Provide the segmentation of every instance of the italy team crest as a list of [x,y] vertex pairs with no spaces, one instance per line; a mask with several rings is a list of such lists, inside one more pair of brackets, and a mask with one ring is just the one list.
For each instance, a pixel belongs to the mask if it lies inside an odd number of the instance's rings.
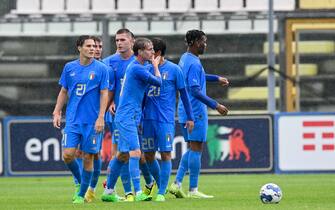
[[93,80],[95,77],[95,72],[93,71],[92,70],[89,74],[89,80]]
[[162,79],[165,80],[168,78],[168,72],[164,72],[163,74],[162,72]]

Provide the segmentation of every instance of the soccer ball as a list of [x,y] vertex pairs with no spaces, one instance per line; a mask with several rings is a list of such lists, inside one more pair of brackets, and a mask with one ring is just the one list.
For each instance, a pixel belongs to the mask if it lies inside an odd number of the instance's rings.
[[279,186],[273,183],[267,183],[261,187],[260,194],[260,198],[262,202],[262,203],[267,204],[271,204],[275,203],[275,204],[279,203],[282,197],[282,192]]

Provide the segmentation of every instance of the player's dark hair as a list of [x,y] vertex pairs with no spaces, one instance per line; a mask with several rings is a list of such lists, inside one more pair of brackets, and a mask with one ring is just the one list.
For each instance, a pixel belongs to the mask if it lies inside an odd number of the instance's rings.
[[152,43],[149,39],[141,37],[136,39],[133,47],[134,55],[136,56],[138,55],[138,51],[140,50],[144,50],[146,47],[146,45]]
[[117,34],[122,34],[126,33],[126,34],[130,35],[130,37],[134,39],[135,37],[133,33],[128,29],[126,28],[121,28],[123,29],[119,29],[116,33]]
[[164,56],[165,55],[166,47],[166,42],[163,40],[159,38],[154,38],[150,41],[152,41],[154,50],[156,52],[161,51],[161,56]]
[[83,35],[79,36],[76,42],[76,46],[79,47],[79,46],[82,47],[84,43],[87,39],[93,39],[93,40],[95,39],[91,36],[87,35]]
[[96,42],[102,42],[102,39],[98,36],[92,36],[93,40]]
[[188,46],[192,46],[195,42],[199,40],[204,36],[206,36],[206,35],[203,31],[197,30],[191,30],[187,31],[185,38],[185,41],[187,45]]

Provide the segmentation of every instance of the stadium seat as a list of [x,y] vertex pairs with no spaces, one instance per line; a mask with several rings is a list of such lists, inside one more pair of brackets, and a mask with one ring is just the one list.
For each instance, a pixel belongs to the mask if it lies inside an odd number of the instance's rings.
[[100,33],[99,32],[97,29],[97,22],[93,21],[89,21],[91,22],[74,22],[73,24],[74,34],[78,35],[87,34],[91,34],[95,35]]
[[244,9],[243,4],[243,0],[220,0],[220,11],[224,12],[239,11],[243,11]]
[[[262,19],[255,19],[254,22],[254,27],[253,32],[260,33],[267,33],[269,29],[269,25],[267,24],[269,24],[268,20]],[[278,21],[275,18],[273,25],[274,25],[273,28],[274,32],[278,32],[277,31],[278,26],[277,28]]]
[[226,32],[225,25],[225,21],[224,19],[222,20],[203,20],[202,23],[202,30],[205,31],[206,34],[217,34],[224,33]]
[[[239,100],[258,99],[267,99],[268,97],[268,87],[242,87],[238,88],[229,88],[228,91],[228,99],[235,100]],[[275,98],[279,98],[280,89],[277,87],[275,89]]]
[[143,12],[148,13],[155,13],[166,12],[166,0],[143,0]]
[[[329,53],[327,54],[335,52],[335,42],[333,41],[300,41],[299,44],[298,48],[299,53],[303,53],[307,54],[316,53],[323,54]],[[280,43],[276,42],[274,44],[274,51],[275,53],[279,53],[279,44]],[[268,42],[265,42],[263,46],[263,53],[268,53]],[[292,49],[293,53],[295,53],[295,48],[296,50],[295,43],[296,42],[293,42]]]
[[27,22],[29,23],[24,23],[23,26],[23,33],[26,35],[37,35],[41,36],[46,34],[46,23],[43,22],[39,23],[31,23]]
[[17,0],[16,3],[16,9],[11,11],[12,13],[23,14],[27,14],[40,13],[40,0]]
[[120,13],[126,13],[141,12],[141,4],[140,0],[118,0],[117,3],[117,12]]
[[0,77],[3,78],[12,78],[10,77],[18,78],[37,77],[41,78],[42,77],[47,77],[48,75],[48,64],[44,63],[26,63],[20,62],[22,63],[4,63],[0,64]]
[[[302,76],[312,76],[317,75],[318,71],[318,67],[317,64],[299,64],[299,75]],[[268,65],[266,64],[251,64],[245,66],[245,75],[247,76],[251,76],[258,72],[260,70],[266,67]],[[264,77],[268,75],[268,71],[266,70],[261,73],[260,77]],[[293,71],[294,73],[296,70],[296,65],[292,65]],[[275,65],[275,69],[278,69],[279,71],[279,65]],[[277,72],[275,75],[278,76]]]
[[229,32],[238,33],[248,33],[252,31],[252,25],[251,20],[244,20],[246,19],[241,20],[235,19],[237,20],[230,20],[228,24],[228,30]]
[[65,9],[64,0],[42,0],[42,5],[41,12],[45,14],[65,13]]
[[149,33],[148,26],[148,22],[146,21],[126,21],[125,23],[125,27],[129,29],[129,30],[134,32],[137,35],[144,35]]
[[21,30],[21,23],[0,23],[0,35],[9,36],[16,36],[21,34],[22,33]]
[[120,30],[118,29],[123,28],[122,26],[122,22],[120,21],[110,21],[108,25],[110,26],[108,26],[109,28],[109,35],[114,37],[117,30]]
[[174,32],[174,22],[171,20],[163,20],[161,21],[152,21],[151,24],[151,28],[150,33],[153,34],[157,34],[161,35],[168,34],[173,34]]
[[[267,11],[268,9],[269,0],[247,0],[246,3],[246,10],[249,11]],[[278,11],[279,10],[294,10],[295,6],[295,0],[273,0],[273,6],[274,10]]]
[[50,22],[49,21],[47,29],[48,27],[47,33],[51,35],[67,36],[72,35],[71,24],[70,22]]
[[89,0],[67,0],[66,11],[68,13],[88,13],[89,11]]
[[218,11],[218,0],[205,0],[207,1],[201,0],[194,0],[194,10],[197,12],[213,12]]
[[335,1],[333,0],[320,0],[316,1],[310,0],[299,0],[299,3],[300,9],[335,9]]
[[115,11],[115,0],[92,0],[92,13],[111,13]]
[[168,12],[173,12],[171,13],[178,12],[185,12],[192,11],[192,1],[190,0],[169,0],[168,3]]
[[177,21],[176,25],[177,27],[176,29],[177,33],[181,34],[185,34],[188,30],[193,29],[198,29],[199,31],[200,27],[200,22],[197,20],[186,20],[184,21]]

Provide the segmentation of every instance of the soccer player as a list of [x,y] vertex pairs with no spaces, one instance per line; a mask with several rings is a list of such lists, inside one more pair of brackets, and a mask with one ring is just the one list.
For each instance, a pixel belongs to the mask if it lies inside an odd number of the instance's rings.
[[[88,188],[93,172],[93,164],[94,154],[99,152],[104,126],[104,115],[107,108],[109,79],[108,74],[108,67],[100,62],[94,59],[95,43],[92,37],[87,35],[83,35],[78,38],[76,45],[79,52],[79,59],[67,63],[64,67],[59,83],[62,87],[59,93],[53,114],[53,126],[60,129],[61,123],[61,111],[68,97],[69,98],[66,111],[66,122],[62,142],[64,162],[80,184],[80,189],[73,202],[75,204],[80,204],[84,203],[84,196]],[[80,150],[83,151],[83,170],[81,175],[77,161],[75,161],[75,153],[80,143]]]
[[184,75],[187,90],[190,95],[190,99],[195,120],[193,132],[189,132],[186,130],[184,125],[187,121],[187,117],[185,108],[182,103],[178,103],[178,111],[179,119],[185,140],[188,142],[189,148],[185,154],[181,158],[175,181],[169,188],[170,193],[174,194],[178,198],[182,198],[186,197],[185,193],[182,191],[181,186],[185,173],[189,170],[190,178],[188,197],[195,198],[212,198],[213,196],[202,193],[198,191],[198,181],[201,165],[201,155],[203,147],[206,141],[208,123],[207,106],[218,111],[220,115],[225,115],[228,113],[228,109],[224,105],[220,104],[206,95],[206,81],[215,81],[224,86],[228,85],[228,81],[226,78],[214,75],[210,75],[206,74],[198,56],[203,54],[207,45],[207,37],[203,31],[195,30],[191,30],[186,33],[185,41],[188,47],[187,51],[182,56],[179,63]]
[[[97,154],[94,154],[93,172],[92,179],[91,179],[89,187],[85,195],[85,200],[88,202],[92,202],[96,197],[96,193],[95,195],[96,190],[96,186],[101,172],[101,167],[102,163],[101,158],[101,154],[100,154],[102,143],[101,143],[99,151]],[[102,55],[103,43],[100,37],[93,36],[94,42],[95,40],[95,45],[94,58],[99,61],[102,61]],[[114,73],[112,69],[109,69],[108,74],[109,72],[109,76],[108,101],[111,101],[113,97],[113,93],[115,82],[114,77]]]
[[[129,30],[125,28],[117,30],[116,35],[115,34],[116,53],[102,60],[105,64],[111,67],[114,73],[115,77],[114,99],[109,108],[109,110],[106,114],[106,122],[112,134],[112,159],[115,158],[117,150],[119,131],[115,130],[114,115],[119,102],[121,88],[123,81],[126,69],[131,62],[135,60],[135,57],[132,48],[134,44],[135,39],[133,33]],[[128,162],[122,169],[120,174],[125,193],[125,201],[133,201],[134,199],[131,188],[131,184],[129,171],[129,167]],[[110,186],[109,177],[111,176],[109,172],[107,175],[107,182],[106,184],[108,188],[112,188],[115,186]],[[127,157],[123,157],[123,159],[127,159]]]
[[[153,85],[149,87],[146,96],[144,112],[143,128],[142,151],[145,152],[145,157],[151,173],[158,184],[159,190],[155,201],[165,201],[165,194],[172,168],[171,157],[172,145],[175,132],[174,127],[176,100],[176,94],[178,89],[185,108],[187,119],[185,126],[190,133],[194,126],[192,110],[186,89],[182,71],[179,66],[165,59],[166,44],[162,39],[156,38],[152,40],[155,53],[155,57],[160,56],[159,66],[159,70],[162,76],[162,85],[159,87]],[[160,166],[155,158],[156,151],[160,152],[162,160]]]
[[[135,41],[133,49],[136,60],[129,64],[124,77],[124,81],[121,90],[119,104],[115,116],[115,125],[119,133],[118,151],[116,157],[110,162],[110,172],[111,176],[108,185],[114,187],[122,167],[128,160],[122,159],[122,154],[129,154],[129,169],[131,178],[134,188],[136,201],[145,201],[153,199],[142,192],[140,185],[140,179],[139,162],[141,154],[138,133],[138,123],[142,113],[142,102],[146,88],[150,85],[160,86],[162,82],[160,73],[158,67],[160,57],[153,58],[154,53],[152,43],[148,38],[139,38]],[[118,198],[114,190],[110,188],[106,188],[102,196],[102,201],[108,201],[117,202]],[[154,76],[149,71],[149,69],[146,65],[146,61],[148,61],[151,60],[154,70]]]

